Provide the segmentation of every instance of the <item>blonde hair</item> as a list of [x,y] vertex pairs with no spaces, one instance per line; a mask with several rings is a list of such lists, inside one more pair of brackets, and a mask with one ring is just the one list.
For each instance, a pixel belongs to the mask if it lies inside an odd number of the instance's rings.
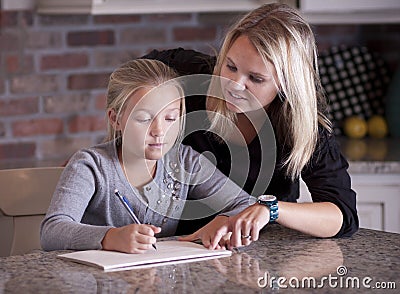
[[[286,168],[286,175],[294,179],[300,175],[301,171],[310,159],[316,147],[318,136],[318,122],[331,133],[331,123],[324,114],[326,107],[326,101],[320,81],[317,62],[317,52],[314,35],[310,27],[296,10],[285,4],[266,4],[254,10],[246,15],[232,27],[226,36],[219,54],[214,71],[214,75],[220,76],[222,65],[231,46],[239,36],[245,35],[254,46],[264,61],[272,63],[276,70],[278,79],[277,83],[280,87],[278,95],[266,110],[275,129],[275,136],[279,143],[290,150],[283,163]],[[212,128],[215,133],[226,135],[231,131],[226,119],[221,118],[221,114],[231,121],[236,121],[236,114],[227,109],[225,101],[208,96],[207,102],[211,115]]]
[[[159,61],[146,59],[137,59],[126,62],[118,68],[111,74],[108,85],[107,95],[106,112],[112,109],[116,112],[116,121],[121,116],[125,103],[132,94],[141,88],[146,87],[156,87],[168,82],[175,86],[179,92],[181,99],[181,106],[180,133],[178,137],[179,139],[183,134],[185,106],[183,90],[177,81],[173,80],[178,77],[177,73],[171,68]],[[109,117],[107,115],[107,124],[108,134],[105,141],[108,141],[117,139],[117,144],[121,142],[122,135],[120,132],[116,132]]]

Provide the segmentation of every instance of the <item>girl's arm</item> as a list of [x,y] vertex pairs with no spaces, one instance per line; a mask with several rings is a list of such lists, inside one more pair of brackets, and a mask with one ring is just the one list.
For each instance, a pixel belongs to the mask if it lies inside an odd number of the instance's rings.
[[156,239],[154,235],[161,232],[161,228],[152,225],[142,224],[133,224],[117,228],[112,228],[108,230],[104,237],[102,241],[102,249],[106,250],[110,250],[123,252],[128,253],[143,253],[148,250],[152,248],[152,244],[156,244]]

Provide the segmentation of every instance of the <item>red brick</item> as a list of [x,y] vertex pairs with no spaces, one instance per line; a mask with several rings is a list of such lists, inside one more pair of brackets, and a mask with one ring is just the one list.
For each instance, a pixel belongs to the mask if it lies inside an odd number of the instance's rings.
[[74,153],[80,149],[94,145],[93,140],[85,136],[86,137],[73,138],[75,137],[63,138],[59,138],[48,140],[42,140],[38,142],[37,153],[43,158],[63,158],[63,162],[69,159]]
[[115,41],[114,31],[110,30],[105,30],[103,31],[88,31],[72,32],[68,33],[67,38],[67,44],[70,46],[87,46],[110,45],[114,45]]
[[93,17],[93,20],[95,24],[110,24],[129,23],[137,23],[141,21],[141,16],[137,15],[101,15],[97,16],[97,15]]
[[49,119],[35,119],[24,121],[18,121],[13,123],[12,128],[14,136],[18,137],[25,136],[46,135],[61,134],[63,131],[63,120],[55,118],[51,118]]
[[69,123],[69,130],[71,133],[88,132],[98,131],[102,131],[106,130],[105,115],[105,114],[102,116],[77,116],[72,119]]
[[33,16],[32,12],[28,11],[20,11],[22,12],[14,11],[1,11],[0,9],[0,26],[3,27],[15,27],[19,24],[26,26],[31,26],[33,23]]
[[20,46],[22,46],[22,36],[17,32],[14,31],[10,32],[1,32],[0,37],[0,52],[3,52],[10,51],[14,52],[20,49]]
[[0,137],[4,137],[6,133],[6,129],[4,123],[1,123],[0,121]]
[[115,49],[103,51],[97,50],[92,55],[94,60],[94,64],[96,67],[100,67],[115,68],[119,66],[123,63],[127,61],[137,57],[141,55],[140,54],[137,50],[124,50],[122,51],[116,50]]
[[53,49],[62,47],[62,36],[63,36],[61,31],[32,31],[25,37],[27,38],[25,47],[29,48],[34,49]]
[[55,15],[49,15],[41,14],[38,18],[40,24],[44,26],[49,26],[53,28],[56,26],[63,26],[61,27],[68,26],[85,25],[89,23],[89,20],[90,16],[88,15],[71,14],[59,15],[61,14]]
[[179,41],[188,41],[207,40],[214,40],[216,37],[216,28],[214,27],[201,27],[203,28],[195,27],[182,27],[178,28],[175,28],[173,31],[174,40]]
[[26,142],[22,143],[13,143],[1,144],[0,147],[0,159],[11,159],[28,158],[32,157],[35,155],[36,147],[35,143],[31,142]]
[[17,55],[13,54],[5,57],[6,67],[6,69],[7,73],[11,74],[24,73],[31,73],[34,71],[34,67],[33,56],[29,55]]
[[37,97],[32,97],[28,98],[25,98],[16,100],[0,101],[0,116],[10,116],[37,113],[39,108],[38,105],[38,101],[39,101]]
[[192,18],[192,14],[178,13],[170,13],[166,14],[151,14],[144,16],[144,21],[147,22],[152,23],[156,22],[163,23],[177,22],[184,21],[190,21]]
[[90,95],[86,93],[70,93],[66,94],[58,94],[53,96],[49,96],[43,97],[43,105],[45,113],[62,113],[75,112],[77,113],[88,110],[90,106]]
[[95,100],[95,107],[96,109],[105,111],[106,105],[106,93],[102,93],[104,94],[100,94],[96,95]]
[[4,11],[0,10],[0,26],[3,27],[7,27],[16,26],[17,24],[17,12],[15,11]]
[[0,94],[4,93],[5,89],[5,82],[1,77],[0,79]]
[[68,81],[68,88],[72,90],[94,89],[102,88],[106,88],[108,84],[109,77],[111,73],[101,73],[95,74],[78,74],[69,76]]
[[35,93],[55,92],[59,90],[58,80],[56,75],[40,75],[30,75],[18,76],[14,77],[10,80],[11,88],[12,93]]
[[130,45],[144,44],[146,45],[150,43],[163,43],[167,41],[166,30],[162,28],[157,28],[145,27],[143,28],[129,28],[122,30],[120,37],[120,43],[126,45]]
[[69,69],[85,67],[88,65],[89,61],[87,54],[81,53],[68,53],[70,54],[65,54],[49,55],[43,56],[41,60],[41,70],[62,69]]

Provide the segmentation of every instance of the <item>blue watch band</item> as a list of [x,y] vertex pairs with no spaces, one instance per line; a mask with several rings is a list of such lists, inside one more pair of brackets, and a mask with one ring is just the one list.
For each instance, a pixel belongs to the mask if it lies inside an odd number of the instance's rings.
[[264,205],[268,207],[270,212],[270,217],[269,222],[273,222],[277,219],[279,215],[278,206],[278,201],[276,197],[272,195],[262,195],[258,197],[257,202],[258,203]]

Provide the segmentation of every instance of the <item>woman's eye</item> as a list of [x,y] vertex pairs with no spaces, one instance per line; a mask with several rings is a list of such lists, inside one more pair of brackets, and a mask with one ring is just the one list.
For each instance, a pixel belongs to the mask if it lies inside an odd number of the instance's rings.
[[175,117],[169,117],[165,119],[167,120],[165,121],[174,122],[178,119]]
[[256,76],[251,75],[250,78],[250,80],[254,82],[255,83],[261,83],[265,80]]
[[233,72],[235,72],[237,69],[235,66],[228,64],[226,65],[229,70]]

